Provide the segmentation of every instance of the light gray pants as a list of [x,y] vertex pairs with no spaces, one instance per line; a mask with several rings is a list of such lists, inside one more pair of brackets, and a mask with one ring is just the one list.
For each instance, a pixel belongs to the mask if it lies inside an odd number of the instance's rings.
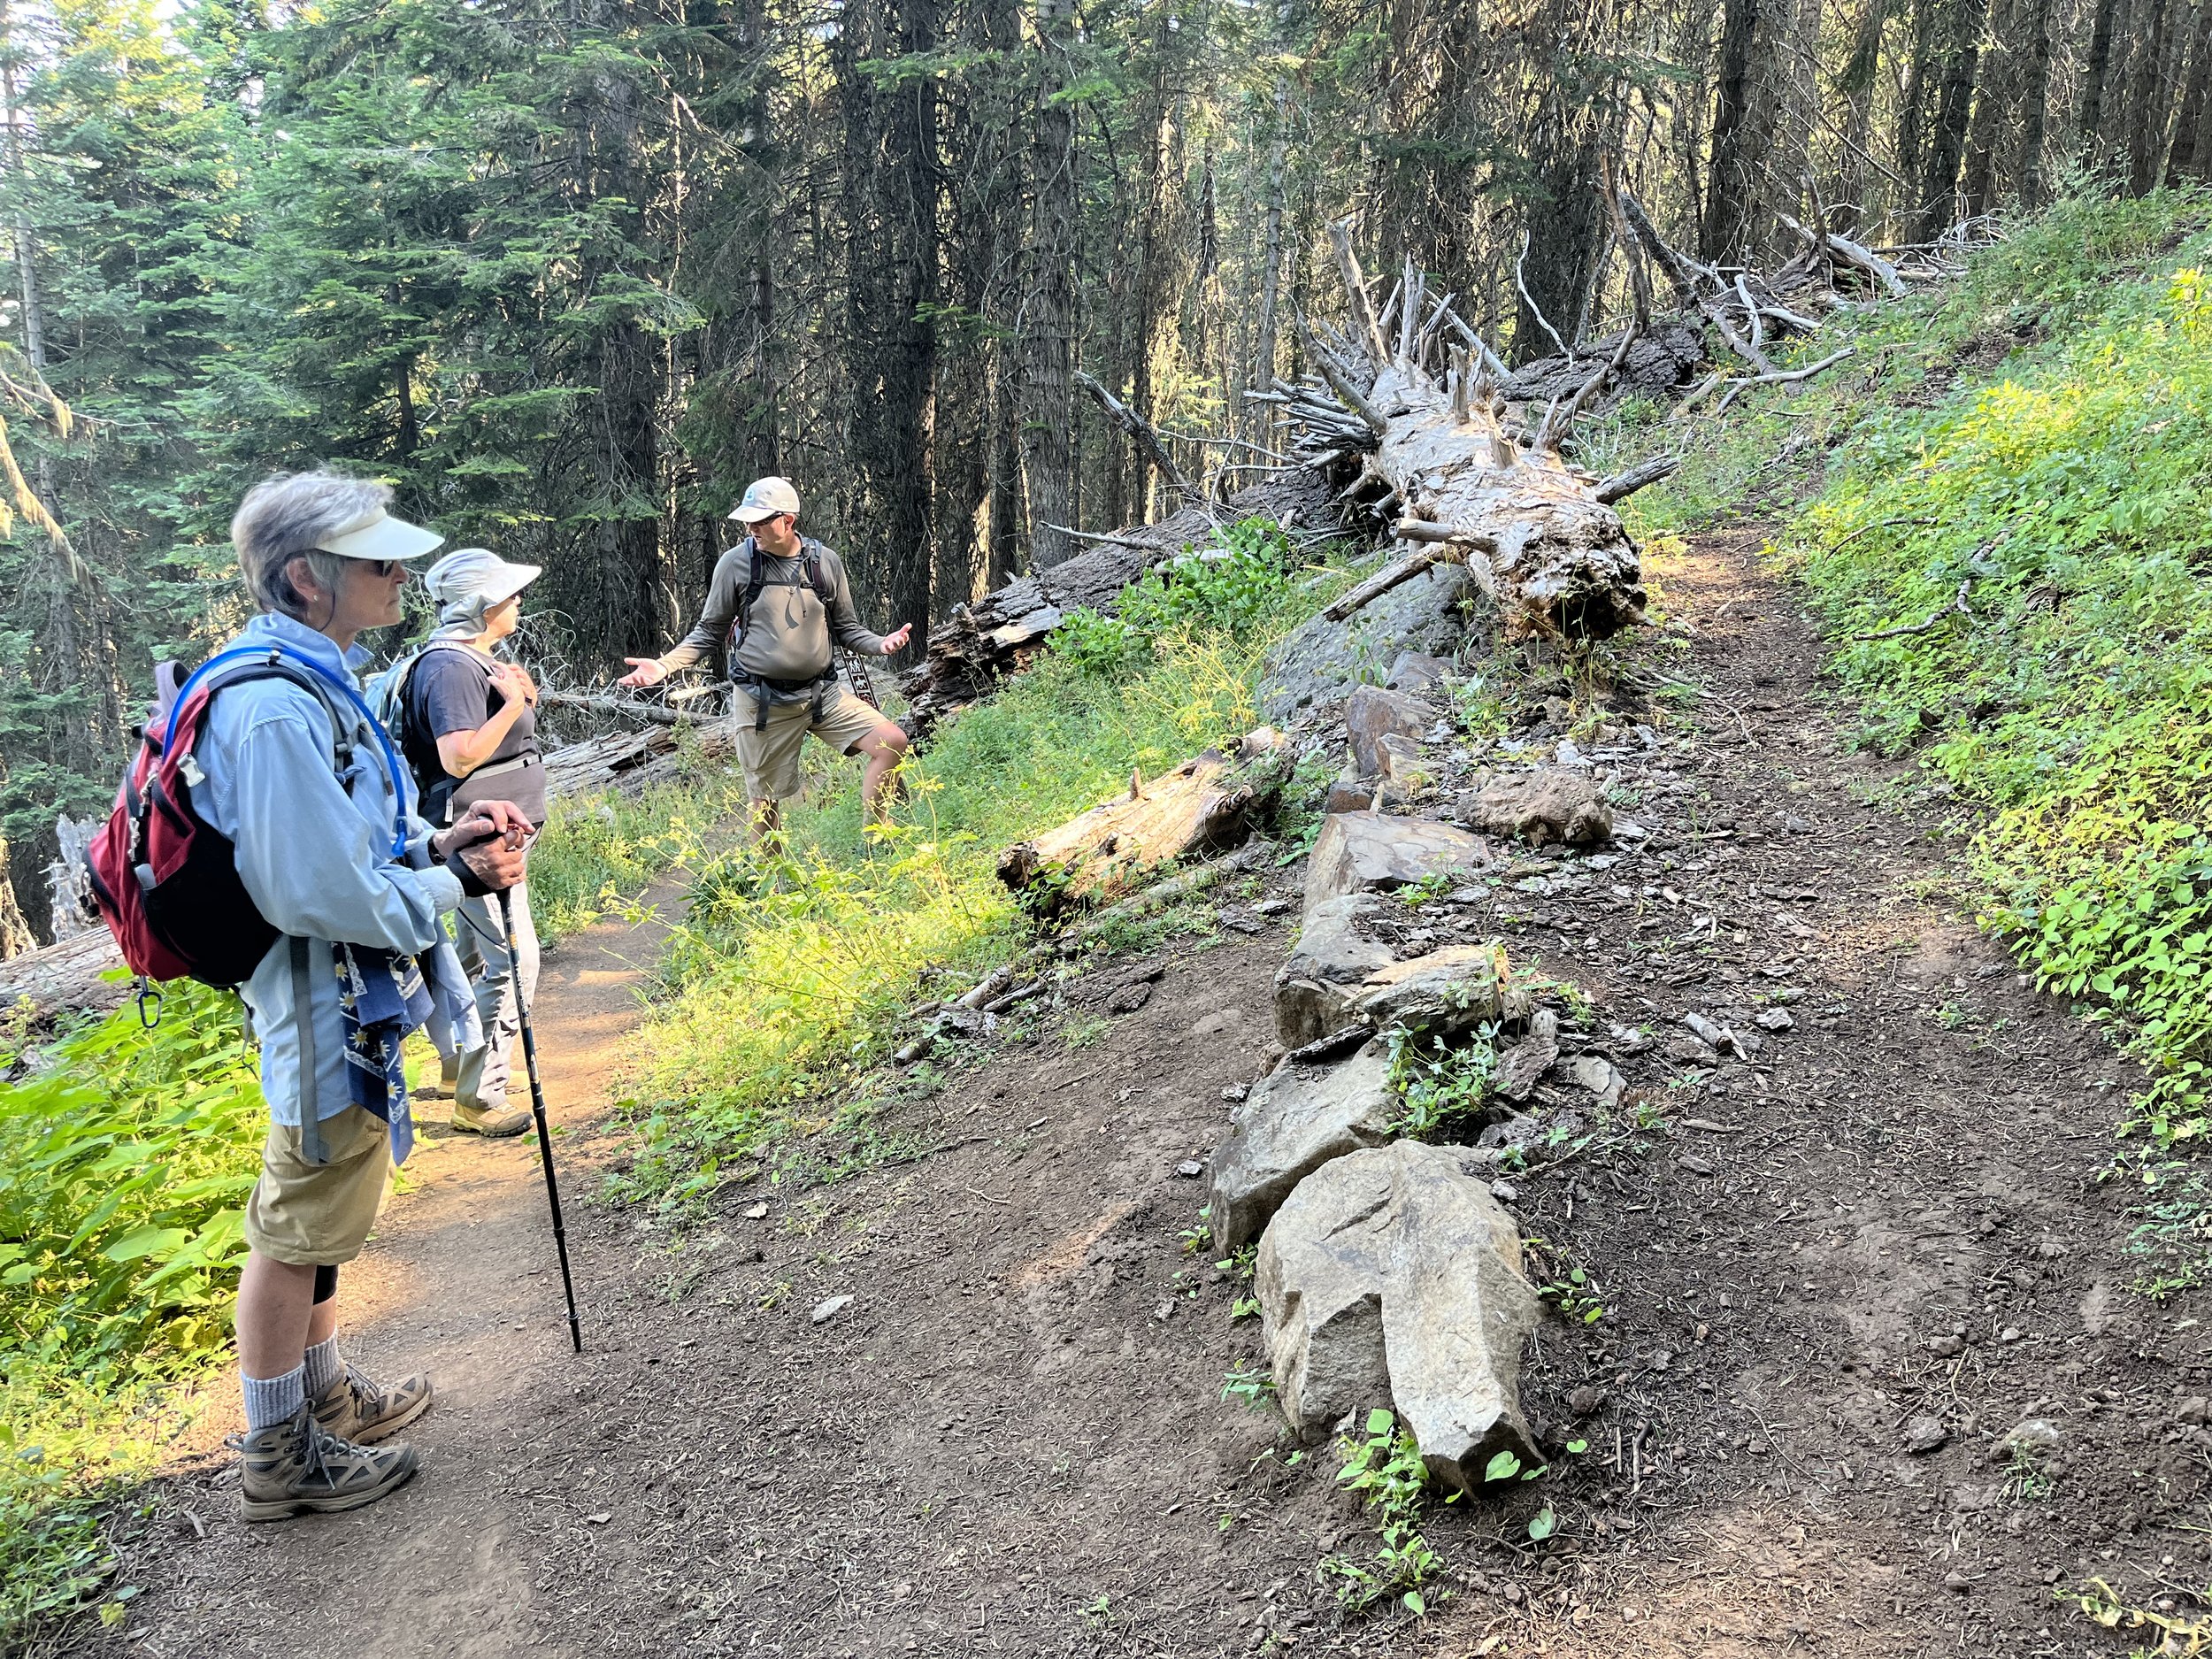
[[[456,1087],[457,1103],[496,1111],[504,1109],[514,1055],[511,1051],[521,1026],[498,895],[463,897],[455,919],[458,955],[472,983],[486,1047],[460,1056]],[[535,1002],[541,955],[526,883],[509,889],[523,985],[528,1001]]]

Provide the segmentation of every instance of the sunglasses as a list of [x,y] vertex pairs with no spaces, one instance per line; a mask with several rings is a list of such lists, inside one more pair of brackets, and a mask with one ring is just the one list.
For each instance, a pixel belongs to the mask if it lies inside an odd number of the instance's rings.
[[402,572],[403,568],[401,561],[396,559],[358,560],[373,578],[380,580],[388,580],[396,572]]

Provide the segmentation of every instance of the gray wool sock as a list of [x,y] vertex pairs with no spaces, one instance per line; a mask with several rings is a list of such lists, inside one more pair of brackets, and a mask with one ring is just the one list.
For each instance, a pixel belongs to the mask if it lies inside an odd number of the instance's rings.
[[319,1397],[339,1376],[343,1369],[337,1338],[334,1334],[331,1337],[305,1349],[303,1365],[305,1394],[310,1398]]
[[304,1364],[274,1379],[261,1379],[242,1375],[246,1415],[250,1432],[286,1423],[299,1413],[304,1403]]

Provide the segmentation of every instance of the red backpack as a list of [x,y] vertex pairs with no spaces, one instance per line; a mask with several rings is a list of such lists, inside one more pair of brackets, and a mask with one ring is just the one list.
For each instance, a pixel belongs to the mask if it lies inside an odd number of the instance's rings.
[[132,970],[144,980],[165,981],[188,977],[226,989],[246,981],[280,932],[258,911],[237,872],[234,844],[206,821],[193,803],[193,790],[206,780],[194,756],[216,694],[249,680],[280,678],[302,686],[329,707],[340,741],[334,764],[342,776],[350,759],[348,724],[333,694],[340,694],[369,722],[384,751],[399,810],[395,827],[395,856],[404,856],[405,798],[388,738],[349,686],[303,657],[273,645],[225,650],[183,678],[180,664],[164,663],[157,668],[157,702],[111,815],[85,852],[94,902]]

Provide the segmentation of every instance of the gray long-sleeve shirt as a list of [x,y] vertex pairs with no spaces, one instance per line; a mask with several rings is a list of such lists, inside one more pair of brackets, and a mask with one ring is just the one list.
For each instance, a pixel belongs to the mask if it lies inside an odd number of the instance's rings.
[[[882,655],[883,637],[864,628],[857,617],[842,558],[820,543],[810,542],[832,595],[827,607],[807,582],[803,557],[764,557],[765,583],[732,658],[733,673],[785,680],[809,680],[824,674],[831,668],[832,640],[861,655]],[[672,673],[728,645],[749,582],[752,543],[749,538],[722,555],[712,573],[707,602],[698,622],[677,646],[658,659],[662,666]]]

